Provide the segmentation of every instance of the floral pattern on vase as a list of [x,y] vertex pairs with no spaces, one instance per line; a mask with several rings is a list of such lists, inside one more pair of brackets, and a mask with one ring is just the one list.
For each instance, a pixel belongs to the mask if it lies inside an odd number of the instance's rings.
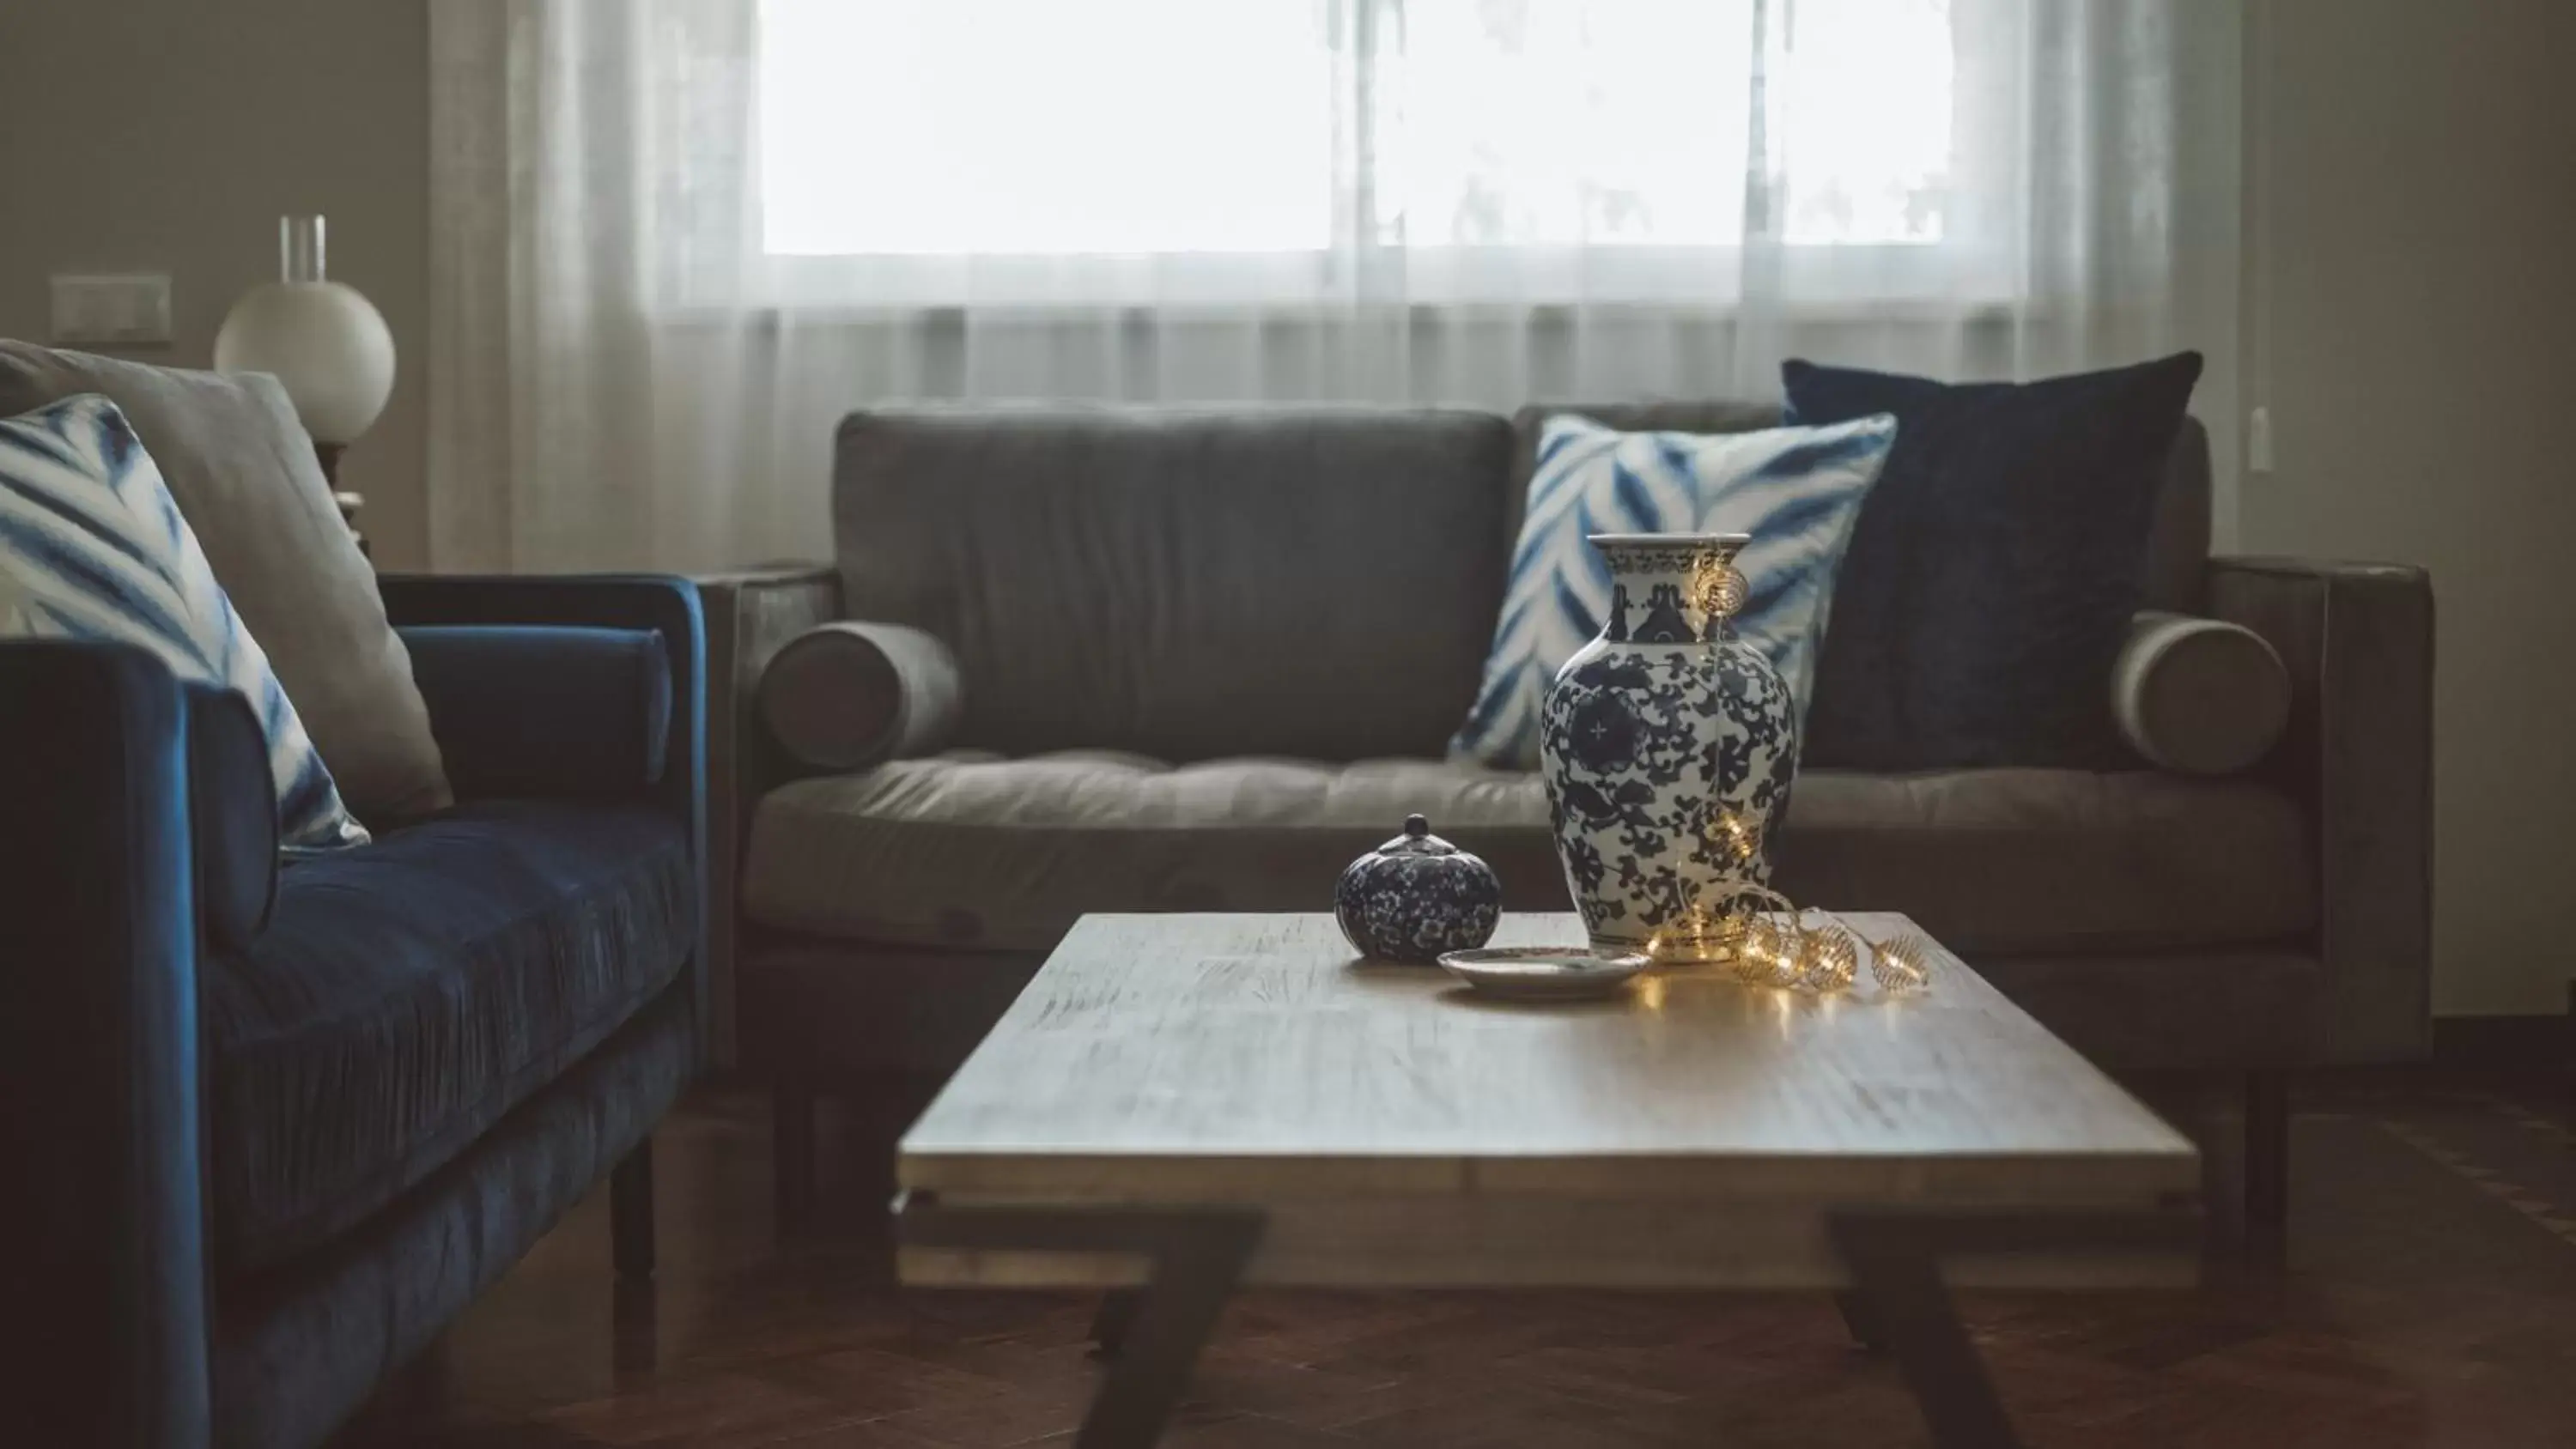
[[1736,638],[1729,621],[1744,602],[1749,585],[1732,561],[1748,540],[1744,535],[1596,535],[1591,538],[1613,577],[1612,598],[1603,632],[1568,661],[1548,691],[1541,710],[1541,756],[1554,836],[1570,889],[1595,947],[1646,952],[1665,960],[1719,957],[1731,936],[1729,902],[1737,887],[1768,883],[1768,833],[1785,812],[1797,765],[1797,710],[1787,684],[1760,651]]

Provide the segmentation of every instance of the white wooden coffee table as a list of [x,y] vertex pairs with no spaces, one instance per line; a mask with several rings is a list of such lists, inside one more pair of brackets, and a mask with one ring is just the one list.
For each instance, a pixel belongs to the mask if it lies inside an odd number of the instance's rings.
[[[1153,1442],[1226,1298],[1239,1283],[1384,1288],[1486,1286],[1833,1291],[1856,1335],[1896,1355],[1940,1445],[2009,1444],[2012,1432],[1942,1286],[2096,1287],[2188,1284],[2196,1274],[2198,1167],[2194,1147],[1955,959],[1936,955],[1933,987],[1923,995],[1819,997],[1742,985],[1713,970],[1645,978],[1622,1000],[1518,1007],[1472,997],[1438,969],[1360,963],[1326,915],[1091,915],[1079,923],[900,1146],[900,1276],[910,1285],[1111,1289],[1098,1331],[1112,1360],[1077,1443],[1092,1448]],[[1579,922],[1571,915],[1506,917],[1495,944],[1581,941]],[[1845,916],[1872,941],[1913,928],[1899,915]]]

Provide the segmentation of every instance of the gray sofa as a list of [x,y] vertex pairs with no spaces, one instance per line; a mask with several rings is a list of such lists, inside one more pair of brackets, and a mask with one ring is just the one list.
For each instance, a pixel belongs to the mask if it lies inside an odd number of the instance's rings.
[[[809,1199],[815,1094],[907,1102],[959,1061],[1083,911],[1324,909],[1338,868],[1416,812],[1497,867],[1511,908],[1566,909],[1538,781],[1442,758],[1480,677],[1541,418],[1571,409],[1620,425],[1716,430],[1775,425],[1776,405],[1657,404],[1525,410],[1517,419],[1460,411],[913,410],[853,414],[836,441],[836,565],[704,579],[717,703],[712,735],[718,984],[740,1066],[778,1086],[782,1216],[792,1222]],[[2414,568],[2210,556],[2208,443],[2191,423],[2171,457],[2151,553],[2148,606],[2241,622],[2272,644],[2291,676],[2290,725],[2259,766],[2230,776],[1993,768],[1894,776],[1808,770],[1774,852],[1780,886],[1801,903],[1907,912],[2073,1044],[2113,1070],[2222,1082],[2243,1106],[2242,1192],[2251,1222],[2277,1225],[2285,1191],[2285,1071],[2420,1055],[2428,1037],[2430,588]],[[936,752],[819,774],[788,760],[758,716],[758,682],[781,647],[816,625],[847,618],[913,626],[953,650],[963,696]],[[890,670],[850,694],[877,709],[901,680]]]

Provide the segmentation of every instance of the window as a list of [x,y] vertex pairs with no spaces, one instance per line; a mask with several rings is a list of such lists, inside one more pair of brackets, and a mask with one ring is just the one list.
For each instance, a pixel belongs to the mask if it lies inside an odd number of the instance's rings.
[[1791,253],[1871,252],[1871,275],[1890,277],[1889,249],[1937,253],[1949,235],[1953,117],[1950,0],[940,0],[762,0],[757,61],[761,245],[781,288],[817,299],[907,306],[967,300],[1293,302],[1364,292],[1373,262],[1400,267],[1409,300],[1565,297],[1725,301],[1748,230],[1778,238]]

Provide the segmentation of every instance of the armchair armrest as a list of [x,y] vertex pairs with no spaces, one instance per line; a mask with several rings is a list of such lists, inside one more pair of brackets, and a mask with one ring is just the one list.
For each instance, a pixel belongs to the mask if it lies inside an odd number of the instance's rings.
[[[546,625],[588,630],[648,630],[658,634],[668,670],[671,702],[661,777],[637,794],[685,824],[699,875],[699,940],[691,970],[701,1031],[711,1023],[709,928],[714,917],[707,826],[707,639],[699,590],[693,582],[676,576],[603,574],[555,576],[464,576],[386,575],[379,582],[389,621],[399,628],[434,626]],[[432,732],[441,733],[433,700]]]
[[646,575],[600,575],[491,577],[390,575],[379,580],[389,618],[396,627],[530,625],[653,632],[659,634],[672,688],[665,771],[647,796],[690,822],[693,833],[702,833],[707,643],[697,588],[684,578]]
[[10,1300],[18,1344],[0,1378],[14,1435],[27,1443],[205,1446],[211,1435],[201,1214],[194,881],[190,828],[189,706],[178,680],[144,650],[113,644],[13,640],[0,645],[0,832],[10,864],[0,875],[0,960],[17,969],[0,971],[0,1096],[31,1109],[0,1112],[0,1148],[15,1168],[11,1189],[0,1195],[0,1233],[20,1246]]
[[706,609],[710,690],[708,733],[711,880],[709,898],[713,1038],[718,1062],[733,1062],[733,967],[741,937],[737,906],[741,850],[750,825],[752,808],[763,794],[797,773],[760,724],[758,712],[758,684],[772,658],[789,642],[811,628],[840,617],[841,593],[837,571],[822,564],[792,564],[695,577]]
[[459,799],[509,795],[635,797],[664,779],[673,703],[668,654],[657,631],[533,625],[418,625],[399,629],[428,709],[451,786]]
[[2209,613],[2253,630],[2273,647],[2290,673],[2292,692],[2288,725],[2266,766],[2306,807],[2319,867],[2319,951],[2326,977],[2315,1051],[2324,1062],[2368,1062],[2421,1057],[2430,1047],[2433,600],[2428,574],[2415,567],[2270,558],[2216,558],[2208,574]]

